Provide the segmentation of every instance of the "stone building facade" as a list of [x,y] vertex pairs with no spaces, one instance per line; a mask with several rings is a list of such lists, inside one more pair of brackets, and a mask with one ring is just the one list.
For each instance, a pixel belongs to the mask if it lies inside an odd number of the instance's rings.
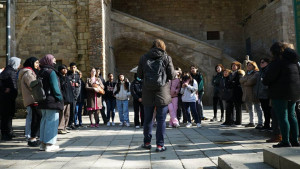
[[[69,65],[70,62],[76,62],[80,70],[84,72],[84,77],[88,76],[91,67],[101,67],[105,78],[108,72],[116,74],[123,73],[132,80],[133,74],[128,71],[137,65],[139,57],[150,49],[152,39],[161,38],[166,42],[168,52],[172,57],[175,65],[187,70],[191,64],[198,65],[205,78],[206,94],[204,100],[209,105],[212,101],[210,94],[212,90],[210,83],[216,64],[221,63],[228,67],[230,62],[234,59],[242,61],[245,55],[249,54],[253,60],[270,56],[269,48],[274,41],[284,41],[295,44],[295,31],[293,7],[293,2],[289,0],[189,0],[182,1],[172,0],[159,1],[155,0],[50,0],[19,0],[14,2],[15,11],[11,14],[15,20],[13,46],[15,53],[11,54],[25,59],[31,56],[41,57],[48,53],[52,53],[57,59],[59,64]],[[5,7],[0,10],[0,67],[5,67]]]

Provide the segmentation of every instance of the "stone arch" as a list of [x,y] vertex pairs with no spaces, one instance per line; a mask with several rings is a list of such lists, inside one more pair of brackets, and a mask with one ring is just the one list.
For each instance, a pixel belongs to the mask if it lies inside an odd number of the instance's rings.
[[35,11],[25,20],[17,34],[17,38],[16,43],[18,45],[23,36],[24,33],[26,28],[30,23],[33,19],[45,12],[48,11],[52,12],[57,16],[65,23],[72,33],[73,37],[77,44],[77,40],[75,32],[74,31],[73,32],[74,28],[72,25],[64,15],[56,9],[52,7],[48,6],[44,6]]

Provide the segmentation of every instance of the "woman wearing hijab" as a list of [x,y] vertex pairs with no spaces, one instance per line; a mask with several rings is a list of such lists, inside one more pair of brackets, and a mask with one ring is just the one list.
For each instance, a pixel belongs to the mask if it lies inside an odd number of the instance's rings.
[[59,149],[59,146],[56,146],[55,144],[57,140],[58,129],[59,117],[59,111],[63,110],[64,106],[62,93],[61,92],[59,79],[57,75],[58,73],[54,67],[56,60],[53,55],[49,54],[43,57],[40,61],[40,65],[41,69],[38,75],[42,78],[43,88],[46,94],[46,99],[38,103],[38,107],[41,111],[42,115],[40,126],[40,139],[41,143],[40,148],[41,151],[55,151]]
[[28,138],[28,145],[31,146],[35,147],[39,145],[39,141],[36,140],[37,135],[40,128],[41,113],[37,108],[38,104],[35,101],[32,94],[30,86],[30,83],[36,79],[39,67],[39,60],[35,57],[30,57],[24,62],[23,67],[20,71],[19,73],[19,77],[21,88],[24,106],[27,108],[27,113],[25,131],[25,137]]
[[7,141],[12,140],[13,135],[12,124],[12,119],[15,113],[15,101],[18,94],[17,83],[17,71],[20,65],[21,61],[21,59],[16,57],[11,57],[9,60],[8,64],[5,68],[0,77],[1,82],[0,93],[0,105],[1,127],[1,139]]

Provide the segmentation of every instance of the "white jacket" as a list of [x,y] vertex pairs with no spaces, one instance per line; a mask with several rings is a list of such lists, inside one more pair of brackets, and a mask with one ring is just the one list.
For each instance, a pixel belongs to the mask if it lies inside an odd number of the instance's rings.
[[[130,82],[127,90],[124,89],[124,82],[122,85],[121,83],[120,90],[115,96],[117,100],[129,100],[129,96],[131,95],[130,88]],[[113,93],[114,92],[117,90],[117,85],[115,85]]]
[[183,88],[182,87],[180,93],[183,94],[182,97],[182,102],[196,102],[198,99],[197,93],[198,89],[198,85],[196,80],[193,80],[193,86],[189,85],[187,87]]

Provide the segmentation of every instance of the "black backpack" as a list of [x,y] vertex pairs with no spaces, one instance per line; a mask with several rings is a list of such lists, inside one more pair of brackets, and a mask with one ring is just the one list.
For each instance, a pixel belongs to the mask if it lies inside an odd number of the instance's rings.
[[166,71],[166,65],[165,60],[167,56],[165,56],[155,59],[151,59],[151,58],[146,61],[146,65],[144,67],[144,87],[150,90],[156,90],[165,85],[166,83],[167,78]]
[[[38,103],[43,101],[46,100],[46,92],[44,91],[43,84],[43,79],[38,73],[37,77],[38,78],[30,83],[30,87],[32,90],[32,94],[35,101],[38,102]],[[49,75],[51,71],[47,70],[49,73]]]

